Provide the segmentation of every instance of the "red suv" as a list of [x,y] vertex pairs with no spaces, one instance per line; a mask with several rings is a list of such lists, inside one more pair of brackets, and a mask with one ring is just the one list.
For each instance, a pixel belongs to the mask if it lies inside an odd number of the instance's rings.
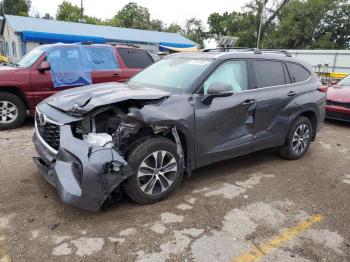
[[152,57],[144,50],[135,47],[118,45],[120,46],[115,46],[96,44],[56,44],[52,45],[43,45],[32,50],[16,64],[7,66],[0,66],[0,130],[15,128],[20,126],[26,118],[26,113],[28,109],[30,114],[34,115],[36,105],[44,99],[59,91],[77,86],[99,83],[110,82],[124,82],[147,66],[154,62]]

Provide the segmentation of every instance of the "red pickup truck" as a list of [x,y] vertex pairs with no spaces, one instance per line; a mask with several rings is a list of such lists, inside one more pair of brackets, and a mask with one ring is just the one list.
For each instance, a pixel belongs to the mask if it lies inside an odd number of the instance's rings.
[[78,61],[84,61],[85,70],[89,74],[90,83],[116,82],[124,82],[150,64],[154,62],[149,53],[142,49],[121,45],[115,46],[96,44],[84,45],[84,52],[79,51],[82,44],[56,44],[54,45],[44,45],[36,48],[31,51],[16,64],[5,66],[0,66],[0,130],[16,128],[22,125],[26,118],[28,110],[32,116],[35,111],[35,106],[45,98],[59,91],[76,86],[83,85],[72,82],[66,85],[60,81],[59,86],[53,77],[61,69],[57,69],[54,75],[53,62],[56,68],[63,68],[63,75],[69,76],[79,70]]

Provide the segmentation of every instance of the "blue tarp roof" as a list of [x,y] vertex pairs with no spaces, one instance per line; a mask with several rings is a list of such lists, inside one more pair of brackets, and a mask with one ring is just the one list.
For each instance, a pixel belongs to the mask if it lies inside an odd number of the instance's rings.
[[[92,41],[101,43],[103,41],[112,41],[144,43],[150,43],[154,44],[167,43],[170,45],[177,45],[194,46],[196,43],[178,34],[174,33],[161,32],[145,30],[123,28],[117,27],[95,25],[60,21],[26,17],[6,15],[5,18],[15,32],[23,34],[24,39],[35,41],[40,41],[40,38],[56,38],[55,41],[65,42],[70,37],[75,37],[80,39],[77,41]],[[96,41],[90,38],[94,38],[100,41]],[[77,42],[73,40],[69,42]]]

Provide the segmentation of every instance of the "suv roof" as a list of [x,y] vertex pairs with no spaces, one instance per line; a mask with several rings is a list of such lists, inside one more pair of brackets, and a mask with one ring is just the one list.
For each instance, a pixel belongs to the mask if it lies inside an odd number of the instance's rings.
[[251,59],[253,58],[274,60],[274,59],[293,62],[300,64],[309,69],[310,72],[312,72],[312,66],[306,62],[300,60],[292,56],[288,51],[282,50],[262,50],[255,48],[246,49],[238,48],[223,48],[219,49],[208,49],[201,52],[176,53],[168,56],[171,57],[175,57],[191,59],[224,59],[222,60],[233,58]]

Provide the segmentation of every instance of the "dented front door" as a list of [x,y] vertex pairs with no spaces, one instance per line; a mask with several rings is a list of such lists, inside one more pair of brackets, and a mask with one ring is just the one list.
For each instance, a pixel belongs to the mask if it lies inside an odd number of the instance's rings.
[[[204,83],[199,94],[194,95],[195,115],[196,165],[198,167],[236,156],[246,154],[251,152],[252,144],[254,137],[254,129],[256,105],[255,90],[249,90],[250,86],[248,64],[244,61],[233,60],[225,62],[218,66]],[[206,95],[208,87],[213,83],[220,82],[232,86],[233,95],[226,97],[215,97],[210,105],[204,105],[201,101]]]
[[228,97],[215,98],[211,105],[207,106],[202,104],[199,97],[195,98],[195,124],[197,160],[196,163],[198,167],[236,156],[246,154],[251,151],[251,144],[254,139],[254,127],[256,103],[254,97],[249,91],[245,93],[238,93]]

